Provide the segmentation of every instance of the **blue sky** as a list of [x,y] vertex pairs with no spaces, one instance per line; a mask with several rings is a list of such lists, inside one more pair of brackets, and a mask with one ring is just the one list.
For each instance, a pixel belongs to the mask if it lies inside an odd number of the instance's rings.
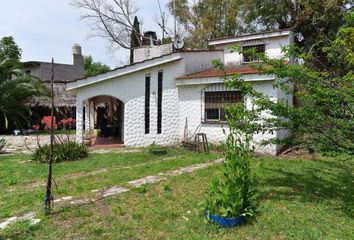
[[[119,50],[113,53],[109,52],[106,48],[110,45],[104,40],[99,38],[88,38],[89,32],[89,28],[86,23],[80,20],[80,15],[82,10],[77,9],[69,5],[72,0],[4,0],[0,0],[1,7],[0,22],[0,38],[4,36],[14,36],[16,43],[23,49],[22,58],[23,61],[29,61],[33,60],[42,61],[50,61],[51,57],[54,57],[56,62],[63,63],[72,63],[71,46],[75,43],[79,43],[82,47],[84,55],[92,55],[95,61],[99,61],[113,67],[127,63],[129,54],[126,50]],[[156,30],[160,36],[160,30],[154,21],[155,16],[159,14],[157,0],[135,0],[136,4],[139,9],[138,16],[142,16],[143,25],[143,29],[148,30]],[[161,0],[162,7],[165,7],[168,0]]]

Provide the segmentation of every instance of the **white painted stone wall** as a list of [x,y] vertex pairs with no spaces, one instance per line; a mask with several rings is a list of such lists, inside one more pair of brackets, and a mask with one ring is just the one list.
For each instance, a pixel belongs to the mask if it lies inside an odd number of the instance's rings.
[[207,70],[214,68],[214,65],[212,64],[212,60],[217,59],[223,60],[223,54],[224,54],[223,50],[218,50],[220,51],[200,51],[184,52],[180,52],[181,56],[184,60],[185,67],[185,71],[184,75],[185,75],[202,71]]
[[[282,37],[262,39],[264,40],[262,40],[265,44],[265,50],[267,55],[271,58],[280,58],[282,55],[281,51],[281,47],[284,46],[288,45],[291,41],[291,36],[280,36]],[[220,49],[224,50],[224,63],[227,65],[238,65],[242,64],[242,55],[237,52],[231,52],[230,47],[238,45],[238,46],[242,46],[243,42],[239,42],[237,43],[232,43],[216,46],[216,49]]]
[[[82,87],[77,90],[77,105],[81,107],[83,102],[88,99],[100,95],[109,95],[117,98],[124,103],[124,127],[123,132],[124,144],[128,146],[146,146],[154,143],[164,145],[172,145],[178,143],[179,138],[178,131],[179,127],[178,108],[178,92],[174,78],[184,73],[184,66],[182,61],[178,61],[147,69],[121,77]],[[158,72],[163,69],[163,85],[162,108],[162,133],[157,135],[157,84]],[[145,78],[146,74],[151,74],[150,101],[150,133],[145,135],[145,122],[144,118],[145,104]],[[77,109],[77,140],[82,142],[82,107]]]
[[[180,106],[179,110],[180,112],[180,133],[181,141],[183,140],[186,118],[187,122],[189,135],[192,135],[201,124],[201,127],[198,132],[206,133],[209,142],[213,143],[218,144],[226,141],[226,136],[223,132],[223,128],[228,134],[228,128],[227,124],[213,123],[202,123],[202,112],[204,112],[202,101],[204,101],[202,98],[202,90],[208,85],[193,85],[189,86],[179,86]],[[278,92],[272,86],[273,81],[260,81],[258,82],[254,82],[253,85],[254,89],[267,95],[270,96],[273,101],[276,101]],[[254,141],[256,145],[256,151],[259,152],[271,154],[276,154],[276,150],[277,150],[275,145],[264,146],[260,146],[258,144],[261,140],[276,136],[269,133],[265,134],[259,134],[254,136]],[[252,106],[250,99],[247,99],[246,103],[249,110]]]
[[[154,143],[162,145],[171,145],[176,144],[183,140],[185,124],[187,120],[189,134],[193,134],[199,125],[201,124],[200,132],[206,133],[210,142],[216,143],[225,142],[226,136],[223,132],[223,126],[227,132],[227,127],[220,124],[201,123],[204,110],[202,103],[202,89],[209,85],[201,83],[177,86],[179,80],[175,80],[175,78],[183,75],[212,68],[211,59],[224,58],[223,51],[216,51],[204,52],[185,52],[173,53],[172,57],[180,55],[181,59],[144,69],[144,65],[150,63],[148,62],[134,65],[134,67],[143,69],[138,71],[110,79],[104,80],[107,75],[102,75],[102,81],[96,77],[97,82],[90,85],[80,87],[76,90],[77,98],[77,140],[82,142],[82,108],[84,101],[90,98],[101,95],[106,95],[115,97],[124,103],[124,122],[123,137],[125,146],[146,146]],[[256,90],[271,96],[274,101],[284,97],[282,92],[272,87],[273,80],[268,80],[260,81],[253,79],[253,85]],[[162,133],[157,135],[157,84],[158,72],[163,71],[162,123]],[[145,78],[146,74],[150,74],[151,78],[150,97],[150,133],[145,135],[145,123],[144,119],[145,103]],[[279,47],[286,39],[280,38],[283,40],[276,42],[271,42],[267,45],[274,47],[266,50],[274,56],[280,53]],[[265,146],[257,146],[256,150],[259,152],[275,154],[277,150],[277,145]],[[268,134],[255,135],[255,144],[264,138],[274,137],[274,135]],[[229,61],[237,59],[236,53],[231,54],[226,52],[225,57]],[[275,133],[280,137],[284,136],[288,133]],[[251,102],[247,98],[247,106],[251,108]],[[221,49],[227,51],[224,45]],[[290,104],[290,97],[286,96]],[[83,79],[82,84],[88,81]]]
[[139,47],[134,49],[134,63],[142,62],[142,61],[153,58],[168,54],[172,53],[173,49],[172,44],[163,44],[165,45],[161,45],[155,46],[156,45],[149,46],[145,46]]
[[[294,105],[293,104],[293,95],[291,94],[287,94],[281,89],[277,89],[277,101],[282,101],[285,105],[290,106]],[[279,139],[283,139],[289,136],[292,133],[288,130],[281,130],[277,132],[277,138]],[[277,151],[279,151],[281,150],[283,146],[281,145],[277,145]],[[288,84],[289,89],[292,91],[293,91],[293,84]],[[277,81],[285,81],[285,79],[277,79]],[[285,119],[284,121],[286,121]]]

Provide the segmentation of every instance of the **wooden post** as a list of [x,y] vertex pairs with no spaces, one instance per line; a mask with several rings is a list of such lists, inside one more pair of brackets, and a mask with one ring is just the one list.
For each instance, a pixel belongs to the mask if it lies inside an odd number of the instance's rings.
[[53,154],[54,134],[53,130],[54,126],[54,91],[53,87],[54,75],[54,58],[52,58],[51,65],[51,118],[50,139],[50,154],[49,158],[48,175],[46,191],[45,200],[44,198],[45,210],[46,214],[50,214],[51,210],[51,201],[53,200],[52,191],[52,166]]

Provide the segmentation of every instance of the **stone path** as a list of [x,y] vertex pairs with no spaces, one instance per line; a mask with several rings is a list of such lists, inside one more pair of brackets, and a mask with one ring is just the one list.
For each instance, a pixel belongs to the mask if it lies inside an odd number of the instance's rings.
[[[186,173],[191,173],[199,169],[207,168],[212,165],[219,164],[225,160],[221,158],[208,163],[196,164],[186,167],[181,168],[164,173],[160,173],[157,175],[144,177],[144,178],[133,180],[127,183],[133,188],[135,188],[147,184],[155,183],[166,180],[167,178],[173,176],[177,176]],[[122,186],[114,186],[107,188],[103,189],[93,190],[95,194],[95,198],[75,198],[70,196],[62,197],[53,201],[60,207],[69,202],[70,205],[74,206],[78,206],[103,199],[107,197],[117,195],[126,192],[130,191],[131,188],[129,188]],[[14,216],[0,221],[0,230],[5,228],[12,223],[23,220],[29,220],[32,224],[36,224],[41,220],[35,218],[35,212],[30,212],[20,216]]]
[[[102,173],[104,173],[108,171],[108,169],[106,168],[102,168],[93,171],[80,173],[75,173],[66,175],[57,179],[54,179],[59,182],[65,180],[71,180],[76,179],[81,177],[92,176]],[[110,168],[111,171],[115,171],[119,170],[128,169],[149,165],[155,164],[174,159],[178,158],[176,157],[168,157],[161,160],[160,160],[149,162],[125,166]],[[32,183],[31,183],[19,186],[14,186],[9,188],[8,191],[10,192],[23,189],[24,190],[31,190],[34,188],[46,186],[46,182],[34,182]],[[24,161],[24,163],[26,162],[28,161]]]
[[30,212],[20,216],[14,216],[9,218],[5,220],[0,222],[0,230],[3,229],[4,229],[12,223],[19,221],[26,221],[26,220],[30,221],[30,225],[34,225],[40,222],[42,220],[35,218],[36,213],[34,212]]

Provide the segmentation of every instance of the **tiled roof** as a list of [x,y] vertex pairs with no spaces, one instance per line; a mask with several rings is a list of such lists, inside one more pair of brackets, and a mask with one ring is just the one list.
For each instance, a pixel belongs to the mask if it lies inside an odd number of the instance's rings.
[[259,73],[259,71],[250,67],[251,66],[240,66],[236,67],[231,67],[227,69],[223,70],[225,71],[218,69],[212,69],[199,72],[182,76],[175,78],[178,79],[187,79],[202,78],[217,77],[221,77],[226,75],[241,74],[255,74]]

